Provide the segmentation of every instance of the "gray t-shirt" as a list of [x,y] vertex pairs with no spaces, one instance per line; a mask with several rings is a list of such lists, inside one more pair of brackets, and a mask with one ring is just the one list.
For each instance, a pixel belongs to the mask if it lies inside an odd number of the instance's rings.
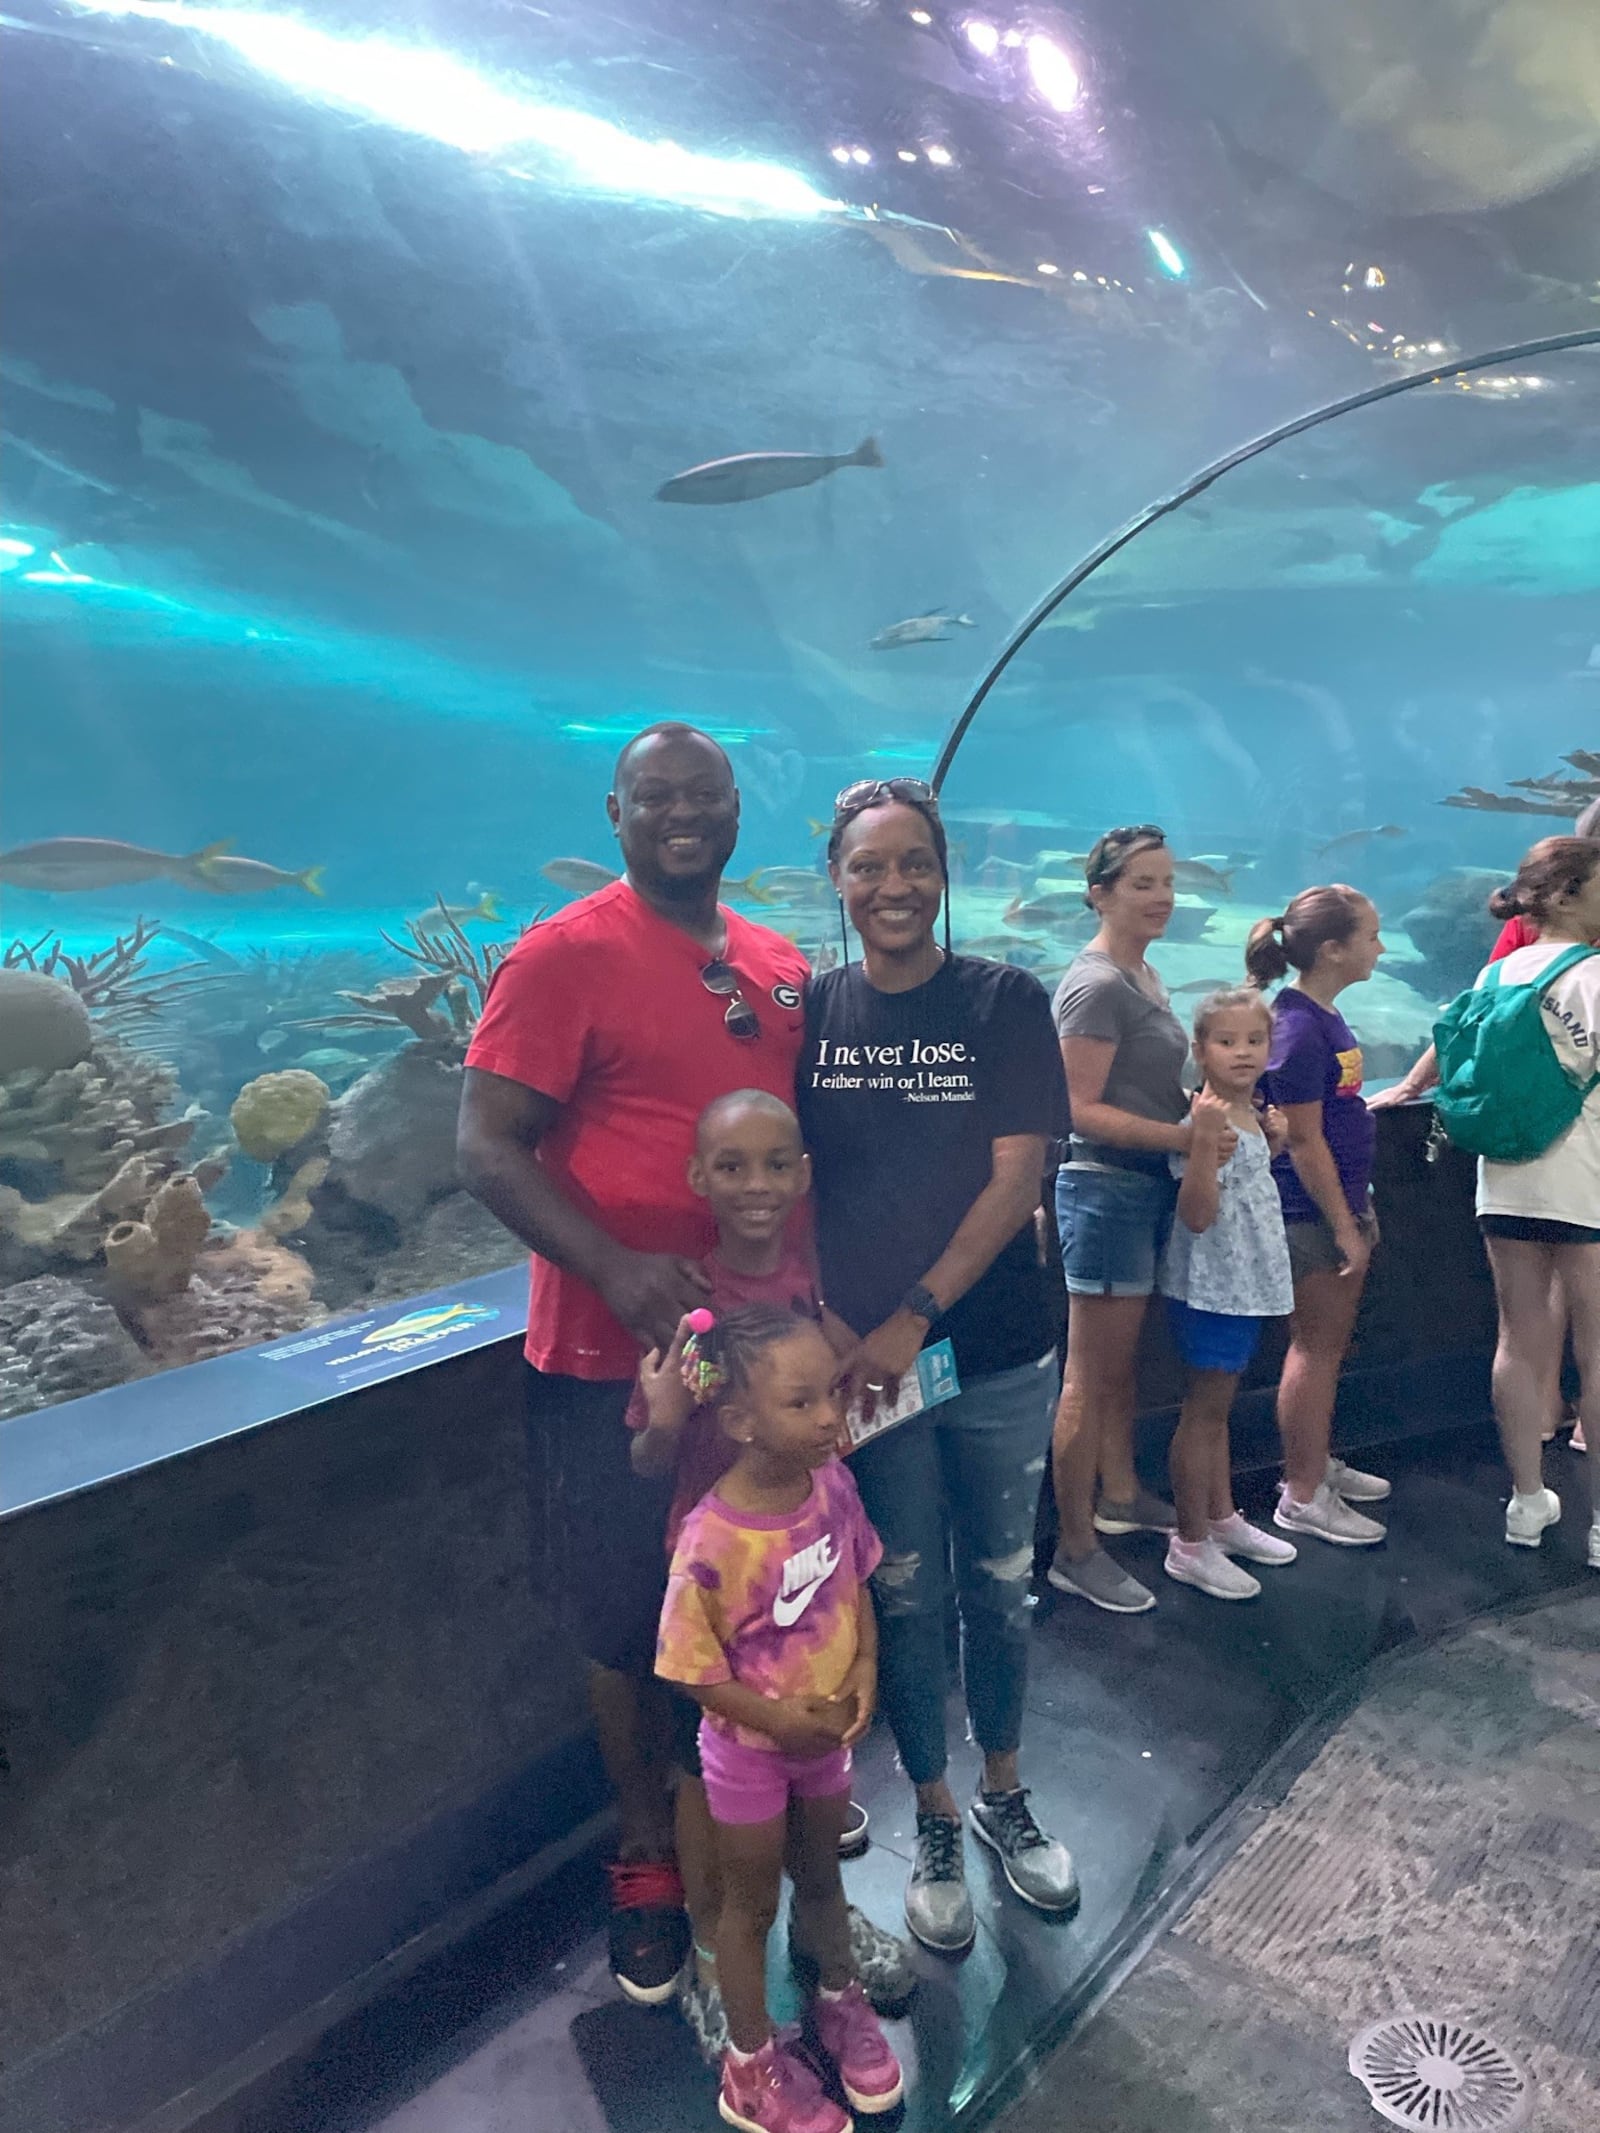
[[[1264,1134],[1241,1132],[1235,1149],[1219,1173],[1218,1217],[1204,1232],[1196,1233],[1175,1217],[1158,1282],[1163,1294],[1186,1301],[1193,1309],[1229,1316],[1274,1317],[1290,1314],[1294,1304],[1292,1275],[1281,1205]],[[1173,1175],[1182,1179],[1188,1159],[1175,1154],[1168,1158]]]
[[1107,1105],[1161,1123],[1181,1123],[1189,1109],[1182,1078],[1190,1043],[1162,988],[1158,996],[1147,992],[1103,950],[1084,949],[1064,973],[1052,1006],[1059,1036],[1101,1040],[1116,1045],[1102,1099]]

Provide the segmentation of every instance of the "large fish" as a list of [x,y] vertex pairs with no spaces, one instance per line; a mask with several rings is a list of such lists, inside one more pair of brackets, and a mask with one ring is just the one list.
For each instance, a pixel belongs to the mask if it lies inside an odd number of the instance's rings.
[[454,905],[445,903],[438,898],[428,909],[417,916],[415,923],[425,926],[430,923],[437,924],[442,916],[459,927],[474,922],[497,922],[505,915],[494,891],[483,890],[475,903]]
[[1217,869],[1203,860],[1174,858],[1174,885],[1180,893],[1210,894],[1230,898],[1233,894],[1233,869]]
[[297,887],[320,899],[326,894],[321,885],[323,866],[313,866],[297,871],[284,870],[266,862],[219,852],[201,856],[195,861],[193,871],[200,885],[213,893],[227,895],[258,895],[283,887]]
[[1405,836],[1407,832],[1403,825],[1385,824],[1373,827],[1353,830],[1335,837],[1315,849],[1314,856],[1320,859],[1339,852],[1352,852],[1360,849],[1377,839],[1389,840]]
[[831,882],[823,874],[788,865],[756,869],[751,875],[747,886],[775,902],[805,905],[828,905],[835,900],[836,893]]
[[1002,914],[1003,923],[1010,926],[1035,927],[1053,927],[1072,921],[1092,920],[1094,914],[1086,907],[1083,891],[1051,891],[1027,901],[1016,896]]
[[881,468],[885,464],[875,439],[869,437],[853,452],[844,455],[783,452],[741,454],[695,466],[668,479],[656,492],[657,501],[699,505],[740,503],[812,484],[845,467]]
[[193,885],[206,865],[216,863],[227,847],[217,843],[186,855],[169,854],[111,839],[60,837],[22,846],[0,854],[0,880],[13,886],[57,893],[88,892],[164,878]]
[[559,888],[580,896],[591,894],[611,885],[621,878],[617,872],[597,863],[582,858],[558,858],[547,863],[540,870],[543,877]]
[[943,610],[933,610],[900,621],[888,626],[871,639],[869,648],[878,651],[901,648],[919,644],[948,641],[950,627],[975,628],[976,624],[970,616]]

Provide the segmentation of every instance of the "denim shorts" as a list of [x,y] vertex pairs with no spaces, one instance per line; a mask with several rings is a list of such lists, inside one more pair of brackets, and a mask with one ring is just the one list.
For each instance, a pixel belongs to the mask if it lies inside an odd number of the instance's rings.
[[1167,1297],[1167,1308],[1171,1330],[1182,1359],[1191,1369],[1242,1375],[1251,1361],[1259,1344],[1262,1320],[1256,1316],[1223,1314],[1195,1308],[1183,1299]]
[[1139,1297],[1155,1290],[1157,1268],[1171,1228],[1178,1192],[1178,1182],[1168,1174],[1067,1164],[1057,1173],[1057,1214],[1065,1281],[1069,1293]]

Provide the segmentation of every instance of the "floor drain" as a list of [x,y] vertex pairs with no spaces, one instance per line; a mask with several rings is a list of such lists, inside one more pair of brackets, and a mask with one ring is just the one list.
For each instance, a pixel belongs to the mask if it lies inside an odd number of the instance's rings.
[[1441,2133],[1512,2133],[1528,2124],[1534,2093],[1531,2077],[1492,2039],[1454,2019],[1433,2016],[1394,2017],[1369,2026],[1350,2045],[1348,2058],[1349,2071],[1365,2086],[1375,2109],[1393,2125]]

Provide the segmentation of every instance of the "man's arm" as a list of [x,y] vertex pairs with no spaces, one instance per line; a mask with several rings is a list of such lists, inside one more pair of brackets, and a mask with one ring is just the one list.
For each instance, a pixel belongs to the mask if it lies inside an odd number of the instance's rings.
[[637,1253],[621,1245],[567,1200],[535,1156],[540,1142],[558,1117],[561,1106],[546,1094],[499,1074],[469,1067],[464,1072],[457,1142],[458,1169],[463,1185],[534,1252],[596,1288],[620,1321],[647,1347],[669,1347],[682,1315],[702,1303],[707,1282],[692,1261],[664,1254]]

